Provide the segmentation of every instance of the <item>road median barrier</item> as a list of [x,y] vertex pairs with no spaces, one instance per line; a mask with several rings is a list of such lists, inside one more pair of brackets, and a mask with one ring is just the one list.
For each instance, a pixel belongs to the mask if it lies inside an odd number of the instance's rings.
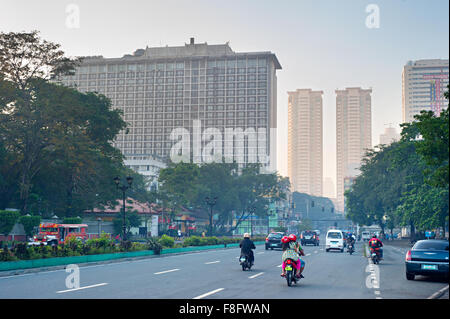
[[[71,264],[80,264],[94,262],[100,262],[126,258],[131,258],[151,256],[156,255],[153,250],[139,250],[141,251],[123,252],[102,254],[61,257],[48,258],[28,260],[10,261],[4,261],[0,262],[0,274],[4,271],[19,270],[36,268],[60,266]],[[193,246],[178,248],[163,248],[160,253],[160,255],[164,255],[182,253],[186,253],[207,250],[239,247],[239,243],[235,243],[231,244],[210,245],[202,246]],[[261,241],[262,242],[255,242],[255,245],[259,245],[265,243]]]

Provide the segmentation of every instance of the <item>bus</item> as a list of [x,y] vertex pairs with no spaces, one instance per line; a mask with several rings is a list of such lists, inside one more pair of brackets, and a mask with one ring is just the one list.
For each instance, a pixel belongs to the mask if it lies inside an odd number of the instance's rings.
[[47,223],[43,223],[39,225],[39,231],[38,235],[34,236],[32,241],[29,245],[38,245],[45,244],[43,245],[63,244],[66,239],[73,237],[83,240],[89,239],[88,238],[87,230],[88,226],[87,224],[63,224]]

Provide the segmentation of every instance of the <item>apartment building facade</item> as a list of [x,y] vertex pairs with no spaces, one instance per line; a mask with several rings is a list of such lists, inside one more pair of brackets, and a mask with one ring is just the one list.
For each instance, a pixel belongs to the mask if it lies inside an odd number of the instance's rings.
[[[276,71],[282,67],[272,52],[259,52],[235,53],[228,44],[210,45],[206,43],[195,43],[192,37],[184,46],[146,48],[137,50],[131,55],[126,55],[120,58],[105,58],[101,56],[84,57],[82,63],[73,76],[66,76],[60,79],[61,84],[74,87],[83,92],[95,91],[105,95],[112,100],[112,107],[123,111],[124,120],[129,124],[127,131],[120,132],[113,145],[121,150],[125,157],[125,164],[137,164],[141,167],[154,164],[154,158],[173,159],[175,146],[180,144],[189,146],[187,155],[184,148],[175,155],[184,152],[184,161],[204,163],[210,152],[216,152],[216,159],[228,154],[232,151],[231,158],[244,165],[254,159],[261,146],[250,143],[256,138],[266,151],[270,167],[276,167],[277,82]],[[232,135],[226,134],[226,129],[231,129]],[[262,158],[258,152],[256,159]]]
[[418,114],[423,110],[433,111],[437,115],[448,106],[443,94],[447,89],[449,82],[449,59],[423,59],[425,60],[410,61],[403,67],[402,76],[402,123],[411,122],[414,120],[414,115]]
[[292,187],[292,191],[306,193],[315,196],[322,196],[323,192],[323,101],[322,99],[323,91],[314,91],[310,89],[297,89],[296,91],[288,92],[288,173]]
[[344,201],[345,181],[350,179],[358,175],[361,161],[365,154],[367,149],[372,148],[372,140],[371,136],[372,128],[371,119],[372,121],[371,110],[371,97],[372,89],[363,89],[359,87],[354,87],[341,90],[336,90],[336,145],[337,152],[336,154],[337,164],[336,194],[338,206],[337,210],[344,212]]

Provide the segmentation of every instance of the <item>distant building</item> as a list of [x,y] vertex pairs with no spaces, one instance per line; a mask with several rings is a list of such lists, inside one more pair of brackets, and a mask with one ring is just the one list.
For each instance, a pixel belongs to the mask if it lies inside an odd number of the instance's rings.
[[313,91],[310,89],[298,89],[293,92],[288,92],[288,173],[293,191],[309,194],[315,196],[322,196],[323,190],[323,103],[322,99],[323,91]]
[[361,161],[365,154],[367,149],[372,149],[372,144],[371,135],[372,131],[371,116],[371,89],[363,89],[359,87],[354,87],[343,90],[336,90],[336,136],[337,158],[337,177],[336,182],[337,184],[336,193],[338,205],[337,210],[344,211],[344,178],[353,177],[358,175]]
[[[186,146],[188,150],[184,154],[180,151],[175,154],[188,157],[180,160],[198,163],[211,162],[207,146],[213,146],[214,153],[221,162],[223,154],[243,165],[252,162],[263,162],[262,158],[269,161],[264,163],[266,167],[276,168],[276,137],[275,130],[277,126],[277,82],[276,71],[282,68],[275,54],[268,52],[234,52],[228,44],[210,45],[206,43],[196,43],[192,37],[190,43],[180,46],[155,47],[136,50],[133,55],[128,55],[118,58],[105,58],[101,56],[85,57],[73,76],[65,76],[60,79],[60,83],[75,87],[82,92],[96,91],[105,95],[111,99],[113,107],[124,111],[124,121],[129,122],[128,132],[122,131],[113,143],[124,154],[127,165],[140,166],[139,171],[146,171],[148,166],[154,165],[153,154],[165,159],[172,158],[174,149],[177,145]],[[225,129],[232,129],[235,134],[226,136]],[[258,132],[258,139],[254,138],[253,132]],[[253,144],[256,140],[260,144]],[[266,136],[260,139],[261,134]]]
[[392,127],[387,127],[389,128],[385,128],[385,130],[383,134],[380,134],[380,137],[379,144],[389,145],[392,143],[400,140],[401,136],[399,133],[397,133],[396,129]]
[[326,177],[324,178],[323,187],[323,197],[326,197],[331,199],[336,197],[336,191],[335,184],[332,178],[328,177]]
[[448,106],[443,94],[447,89],[449,82],[449,59],[427,59],[425,60],[410,61],[403,67],[402,76],[402,119],[403,123],[414,121],[414,115],[419,114],[421,110],[430,110],[439,115],[442,110]]

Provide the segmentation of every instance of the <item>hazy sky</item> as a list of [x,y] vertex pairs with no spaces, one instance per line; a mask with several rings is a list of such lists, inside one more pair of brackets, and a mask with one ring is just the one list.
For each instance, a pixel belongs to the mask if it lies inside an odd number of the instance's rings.
[[[293,0],[289,1],[257,0],[130,0],[124,1],[102,0],[0,0],[0,32],[40,30],[43,38],[59,43],[68,56],[89,55],[102,55],[106,57],[118,57],[146,46],[179,46],[189,42],[189,37],[195,37],[196,43],[222,44],[228,41],[235,52],[270,51],[276,54],[283,68],[278,73],[278,169],[283,176],[287,174],[287,93],[301,87],[324,91],[324,176],[336,180],[335,105],[335,89],[359,86],[372,89],[372,143],[376,146],[387,122],[397,126],[401,121],[401,74],[403,65],[409,60],[435,58],[449,58],[449,0],[378,0],[365,1],[361,0]],[[366,7],[371,4],[379,7],[379,28],[366,27],[366,18],[375,11],[366,12]],[[72,3],[79,11],[79,25],[74,19]]]

